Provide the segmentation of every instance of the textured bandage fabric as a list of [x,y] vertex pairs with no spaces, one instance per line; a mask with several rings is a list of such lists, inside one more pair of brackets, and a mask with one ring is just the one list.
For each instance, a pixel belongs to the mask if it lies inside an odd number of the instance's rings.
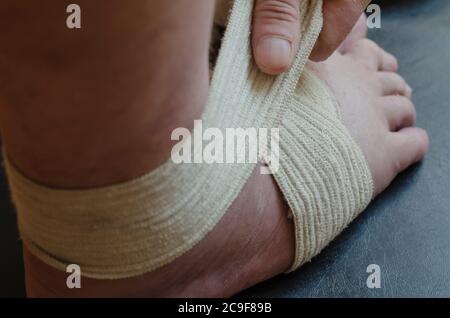
[[[291,69],[278,77],[261,74],[251,58],[250,36],[253,1],[235,0],[213,76],[208,101],[202,118],[204,128],[280,128],[280,166],[274,176],[290,208],[296,231],[296,257],[292,269],[296,268],[313,257],[328,243],[360,212],[365,208],[372,198],[372,179],[364,156],[343,125],[334,100],[324,85],[304,68],[322,27],[322,0],[301,1],[302,34],[299,52]],[[48,264],[62,270],[69,264],[79,264],[84,276],[100,279],[117,279],[135,276],[149,272],[168,264],[192,248],[214,228],[239,194],[257,164],[175,164],[171,160],[140,178],[121,184],[99,189],[73,191],[48,188],[26,179],[7,159],[5,162],[12,194],[18,215],[18,223],[23,241],[32,253]],[[249,151],[246,147],[235,151]]]

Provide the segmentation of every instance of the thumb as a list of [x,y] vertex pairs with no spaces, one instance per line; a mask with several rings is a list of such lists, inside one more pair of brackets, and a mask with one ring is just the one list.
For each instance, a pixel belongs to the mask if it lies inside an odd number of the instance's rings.
[[252,45],[253,49],[254,59],[260,70],[268,74],[277,75],[286,71],[290,66],[298,49],[300,34],[299,7],[299,0],[257,0],[254,7],[253,20]]
[[310,59],[317,62],[325,60],[334,53],[337,48],[342,44],[357,22],[360,18],[365,9],[372,0],[329,0],[323,2],[323,13],[324,23],[322,31],[310,57]]

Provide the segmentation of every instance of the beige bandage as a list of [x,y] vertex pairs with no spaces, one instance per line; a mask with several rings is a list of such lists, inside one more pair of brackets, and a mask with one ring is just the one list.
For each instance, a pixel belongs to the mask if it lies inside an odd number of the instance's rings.
[[[372,178],[363,155],[342,124],[335,102],[325,86],[309,72],[302,71],[321,30],[322,20],[322,0],[301,1],[302,36],[299,51],[291,70],[277,77],[261,74],[251,58],[250,36],[253,1],[236,0],[230,18],[212,80],[208,101],[202,118],[204,127],[227,128],[280,128],[280,167],[275,177],[292,212],[296,231],[296,257],[293,270],[313,257],[328,243],[360,212],[365,208],[372,198]],[[79,191],[50,189],[30,181],[20,173],[6,159],[6,166],[13,198],[17,210],[20,233],[28,249],[41,260],[63,271],[67,264],[79,264],[85,276],[100,279],[117,279],[135,276],[155,270],[171,262],[189,250],[213,229],[239,194],[257,164],[175,164],[170,161],[144,176],[126,183],[105,188]]]

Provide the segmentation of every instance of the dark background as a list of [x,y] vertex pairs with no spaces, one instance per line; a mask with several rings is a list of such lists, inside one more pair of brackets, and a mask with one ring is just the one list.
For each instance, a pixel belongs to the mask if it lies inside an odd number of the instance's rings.
[[[399,177],[389,189],[381,196],[336,240],[311,262],[294,274],[284,275],[253,288],[242,294],[246,296],[273,297],[450,297],[450,0],[405,0],[401,1],[375,1],[382,6],[382,29],[370,31],[370,37],[399,58],[401,73],[414,88],[414,99],[418,113],[418,125],[427,129],[431,139],[430,152],[424,162],[410,169]],[[25,297],[20,243],[16,229],[14,212],[10,204],[3,170],[0,169],[0,297]],[[366,285],[367,274],[366,269],[369,264],[378,264],[381,268],[381,289],[368,289]]]

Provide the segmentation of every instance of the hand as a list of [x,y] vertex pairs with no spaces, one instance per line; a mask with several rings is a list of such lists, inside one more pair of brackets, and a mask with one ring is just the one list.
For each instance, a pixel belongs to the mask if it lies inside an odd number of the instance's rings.
[[[274,75],[279,74],[287,70],[290,66],[298,49],[300,35],[299,4],[300,0],[256,0],[254,12],[253,23],[252,43],[255,61],[261,70],[266,73]],[[363,13],[370,0],[324,0],[324,6],[323,10],[324,18],[324,26],[310,58],[314,61],[322,61],[327,59],[343,42]]]

